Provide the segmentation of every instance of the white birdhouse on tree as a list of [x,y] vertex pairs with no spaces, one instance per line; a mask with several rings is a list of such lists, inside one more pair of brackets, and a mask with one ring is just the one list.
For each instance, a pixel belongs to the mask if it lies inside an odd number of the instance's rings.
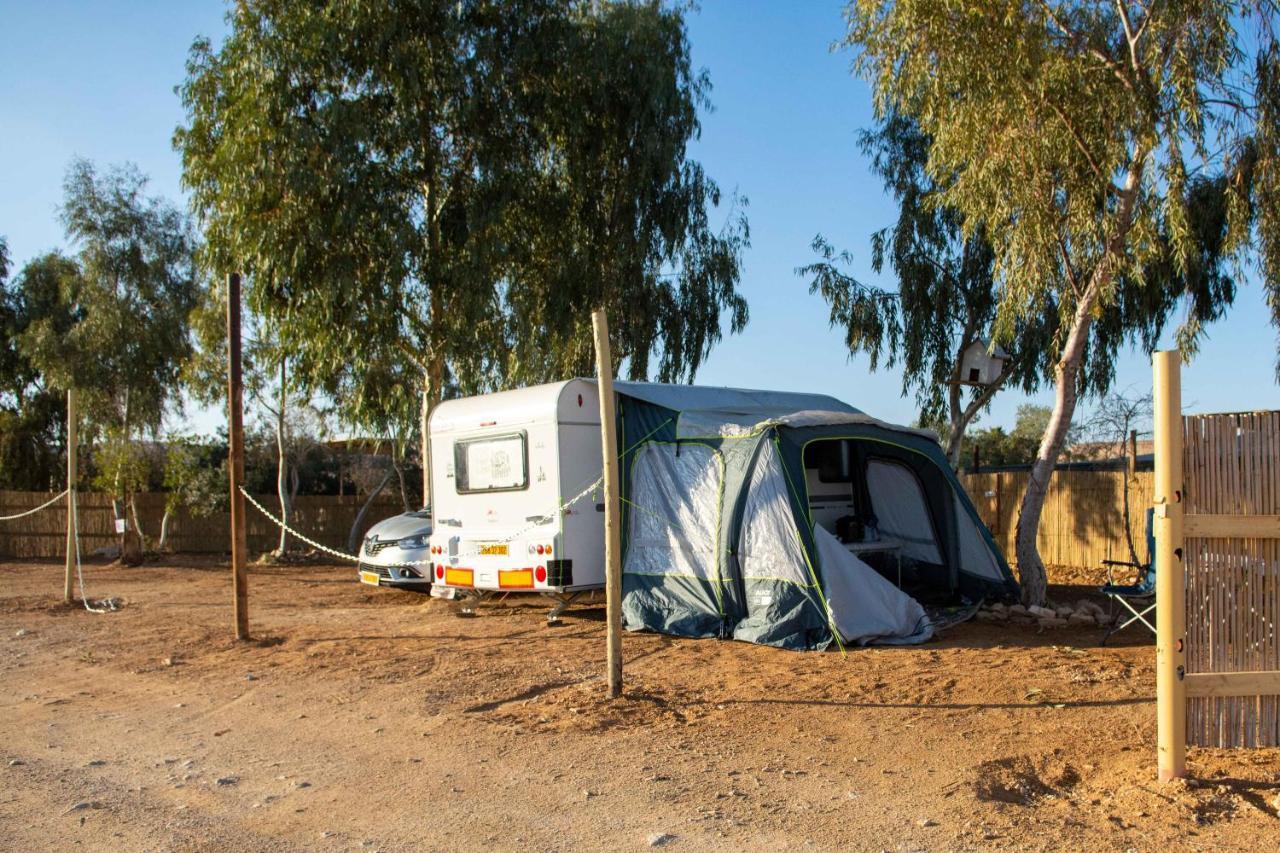
[[997,345],[989,352],[989,344],[982,340],[976,340],[966,347],[962,354],[959,384],[982,386],[991,385],[999,379],[1003,371],[1005,362],[1010,355]]

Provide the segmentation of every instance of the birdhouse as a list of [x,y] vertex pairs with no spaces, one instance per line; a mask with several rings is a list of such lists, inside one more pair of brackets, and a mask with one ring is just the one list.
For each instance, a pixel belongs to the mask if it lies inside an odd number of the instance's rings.
[[989,351],[989,345],[986,341],[976,340],[966,347],[962,354],[959,384],[982,386],[993,384],[999,379],[1003,371],[1005,362],[1010,355],[997,345]]

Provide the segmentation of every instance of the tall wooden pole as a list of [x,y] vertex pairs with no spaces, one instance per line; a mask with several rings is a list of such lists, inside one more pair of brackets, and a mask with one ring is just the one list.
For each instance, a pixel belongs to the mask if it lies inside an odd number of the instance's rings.
[[249,639],[247,580],[246,574],[247,539],[244,497],[240,491],[244,478],[243,387],[242,366],[241,319],[241,279],[239,273],[230,273],[227,280],[228,306],[227,322],[229,371],[228,379],[231,558],[234,603],[235,635],[238,640]]
[[1156,352],[1153,358],[1155,465],[1154,488],[1154,529],[1156,541],[1156,659],[1158,778],[1162,783],[1185,775],[1186,714],[1185,655],[1186,628],[1183,521],[1183,458],[1179,352]]
[[64,592],[64,602],[70,604],[73,600],[73,578],[76,560],[77,537],[76,500],[78,449],[78,417],[76,392],[74,388],[67,390],[67,518],[66,557]]
[[592,314],[596,359],[603,456],[603,483],[605,514],[605,558],[608,688],[610,698],[617,698],[621,693],[622,679],[621,628],[621,547],[619,479],[615,405],[613,386],[613,372],[607,318],[604,309],[598,309]]

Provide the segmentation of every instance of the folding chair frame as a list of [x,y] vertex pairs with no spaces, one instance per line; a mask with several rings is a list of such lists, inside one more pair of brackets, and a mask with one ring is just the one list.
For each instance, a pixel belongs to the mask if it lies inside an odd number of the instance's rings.
[[[1125,566],[1141,570],[1146,570],[1146,566],[1127,561],[1104,560],[1102,564],[1108,567],[1108,585],[1101,589],[1111,603],[1110,612],[1112,616],[1112,625],[1100,640],[1100,645],[1105,645],[1109,638],[1136,622],[1141,622],[1155,635],[1156,631],[1153,612],[1156,606],[1154,589],[1129,595],[1114,591],[1108,592],[1106,587],[1116,587],[1112,573],[1115,566]],[[1114,602],[1118,602],[1132,615],[1123,623],[1116,625]],[[1152,621],[1147,620],[1148,615],[1152,615]],[[1132,602],[1138,602],[1139,610]],[[1143,607],[1143,602],[1150,602]]]
[[1132,605],[1130,599],[1115,593],[1108,593],[1108,598],[1113,602],[1119,602],[1133,615],[1122,623],[1117,625],[1114,620],[1115,610],[1113,605],[1111,611],[1113,618],[1113,624],[1100,641],[1100,645],[1105,645],[1110,637],[1136,622],[1140,622],[1148,628],[1154,636],[1156,629],[1154,624],[1146,618],[1149,614],[1153,614],[1156,606],[1154,596],[1135,597],[1134,601],[1150,600],[1150,604],[1140,611]]

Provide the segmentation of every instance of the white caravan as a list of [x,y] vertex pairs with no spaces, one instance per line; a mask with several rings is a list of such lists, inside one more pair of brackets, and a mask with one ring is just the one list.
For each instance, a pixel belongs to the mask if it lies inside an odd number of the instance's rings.
[[604,587],[603,499],[600,487],[591,488],[600,476],[602,460],[598,394],[594,382],[577,379],[440,403],[430,417],[431,491],[434,527],[429,544],[435,586],[466,591],[531,591],[568,597],[584,590]]

